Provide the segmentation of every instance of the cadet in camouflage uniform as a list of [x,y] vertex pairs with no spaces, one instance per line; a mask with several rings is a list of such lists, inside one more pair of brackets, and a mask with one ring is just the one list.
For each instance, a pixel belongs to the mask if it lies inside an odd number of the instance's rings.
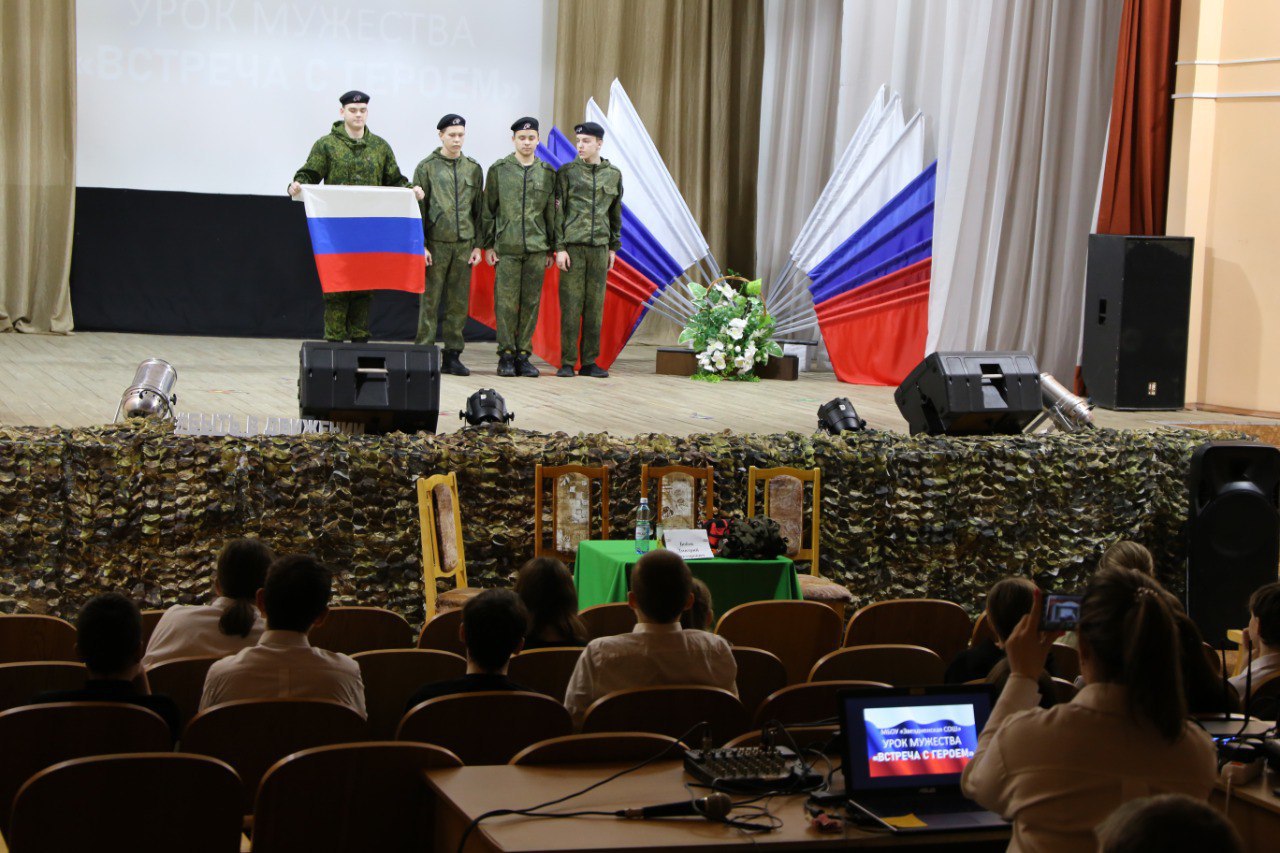
[[[369,95],[353,90],[340,96],[340,120],[334,123],[329,134],[321,138],[313,145],[305,163],[296,173],[287,193],[295,197],[300,193],[302,184],[316,184],[408,187],[409,182],[400,171],[391,148],[383,139],[367,131],[366,124]],[[365,342],[370,338],[369,319],[372,294],[367,292],[324,293],[324,336],[327,341]],[[414,185],[415,194],[421,200],[422,190]]]
[[599,355],[606,273],[613,268],[620,245],[622,185],[621,171],[599,156],[604,132],[598,123],[585,122],[574,127],[579,157],[559,168],[556,181],[557,209],[554,233],[557,265],[561,271],[559,290],[561,314],[561,366],[556,376],[572,378],[578,353],[579,329],[581,325],[581,375],[605,378],[609,373],[594,363]]
[[438,305],[444,301],[442,372],[465,377],[471,373],[461,362],[460,354],[464,346],[463,332],[468,314],[471,268],[481,260],[483,239],[481,231],[483,171],[477,161],[461,153],[465,134],[465,118],[449,113],[437,123],[442,146],[419,163],[414,173],[414,182],[424,189],[425,197],[420,203],[427,246],[426,286],[420,302],[416,344],[429,346],[435,342]]
[[496,266],[494,294],[499,358],[498,376],[538,377],[540,371],[530,363],[532,335],[536,326],[545,270],[552,263],[551,242],[555,213],[555,169],[535,155],[539,134],[539,123],[535,118],[523,117],[512,125],[515,152],[491,165],[486,180],[483,230],[488,262]]

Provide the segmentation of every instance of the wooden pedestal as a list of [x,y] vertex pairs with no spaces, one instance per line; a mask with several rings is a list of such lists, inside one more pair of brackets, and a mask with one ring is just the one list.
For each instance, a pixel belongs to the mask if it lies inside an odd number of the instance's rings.
[[[694,351],[681,347],[662,347],[657,350],[655,372],[660,375],[691,376],[697,371],[697,363]],[[756,375],[764,379],[797,380],[799,371],[797,357],[793,355],[786,355],[779,357],[771,357],[765,365],[756,367]]]

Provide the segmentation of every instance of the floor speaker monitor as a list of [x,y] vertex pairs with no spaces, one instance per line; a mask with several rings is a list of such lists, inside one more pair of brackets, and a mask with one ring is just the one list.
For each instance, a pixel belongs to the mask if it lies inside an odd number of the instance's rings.
[[439,408],[440,377],[438,349],[434,346],[395,344],[304,342],[300,352],[299,401],[302,416],[336,421],[362,423],[368,433],[436,431]]
[[1036,360],[1029,352],[937,352],[929,354],[908,376],[895,391],[895,401],[909,425],[911,434],[969,435],[1020,432],[1042,412],[1042,393]]

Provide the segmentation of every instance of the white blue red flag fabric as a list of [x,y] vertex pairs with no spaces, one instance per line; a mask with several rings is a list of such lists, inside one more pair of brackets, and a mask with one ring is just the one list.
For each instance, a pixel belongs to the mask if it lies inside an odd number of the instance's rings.
[[424,292],[425,272],[424,238],[419,206],[412,190],[404,188],[353,186],[303,185],[302,195],[318,273],[323,291],[329,293],[376,290],[394,290],[416,293]]

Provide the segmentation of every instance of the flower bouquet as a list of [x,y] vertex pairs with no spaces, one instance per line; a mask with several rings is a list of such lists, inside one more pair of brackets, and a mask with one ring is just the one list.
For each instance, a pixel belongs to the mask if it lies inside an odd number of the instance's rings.
[[[760,297],[761,280],[749,281],[739,276],[726,276],[715,280],[707,287],[694,283],[688,286],[698,308],[679,337],[680,343],[692,343],[699,369],[692,378],[707,381],[733,380],[742,381],[759,381],[753,372],[756,365],[767,361],[770,356],[782,356],[781,346],[772,339],[776,322],[766,312]],[[742,290],[735,288],[729,281],[743,282]]]

